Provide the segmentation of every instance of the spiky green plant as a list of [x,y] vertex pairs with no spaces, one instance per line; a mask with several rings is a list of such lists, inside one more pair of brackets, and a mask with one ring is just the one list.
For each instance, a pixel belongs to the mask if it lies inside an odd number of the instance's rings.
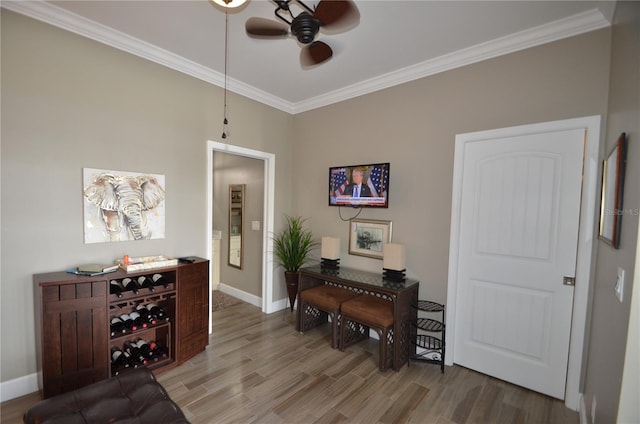
[[297,272],[308,260],[312,249],[318,245],[313,239],[313,235],[311,231],[303,227],[306,219],[299,217],[294,217],[286,215],[287,225],[280,233],[273,238],[274,244],[274,253],[278,260],[280,265],[287,271],[292,272]]

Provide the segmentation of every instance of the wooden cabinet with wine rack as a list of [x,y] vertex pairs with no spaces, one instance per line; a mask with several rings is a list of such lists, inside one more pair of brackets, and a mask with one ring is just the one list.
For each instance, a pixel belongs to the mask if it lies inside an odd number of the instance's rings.
[[[168,267],[130,272],[121,271],[90,277],[57,272],[33,275],[36,297],[38,365],[42,377],[40,384],[45,398],[76,389],[109,377],[124,370],[115,368],[112,363],[111,354],[113,349],[122,349],[128,343],[142,340],[153,342],[161,353],[149,359],[145,365],[156,371],[162,371],[180,364],[202,351],[208,343],[208,319],[209,315],[208,292],[209,260],[198,259],[194,262]],[[134,330],[130,329],[112,334],[110,323],[113,318],[132,313],[141,308],[156,305],[166,314],[162,318]],[[126,278],[151,277],[156,274],[161,274],[165,282],[151,288],[140,288],[137,293],[130,291],[123,291],[120,296],[110,293],[109,287],[112,280],[120,282]]]

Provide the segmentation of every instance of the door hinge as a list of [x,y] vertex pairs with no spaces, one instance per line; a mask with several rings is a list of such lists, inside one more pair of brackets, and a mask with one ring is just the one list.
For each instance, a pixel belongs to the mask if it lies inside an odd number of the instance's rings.
[[569,286],[575,286],[575,277],[565,276],[563,278],[563,284]]

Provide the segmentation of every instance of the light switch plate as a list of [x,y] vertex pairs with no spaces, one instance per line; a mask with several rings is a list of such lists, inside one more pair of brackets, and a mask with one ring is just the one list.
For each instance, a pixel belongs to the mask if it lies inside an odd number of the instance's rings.
[[251,221],[251,224],[252,230],[259,231],[260,229],[260,221]]
[[619,301],[622,303],[623,301],[624,288],[625,270],[619,267],[618,270],[617,274],[617,278],[614,290]]

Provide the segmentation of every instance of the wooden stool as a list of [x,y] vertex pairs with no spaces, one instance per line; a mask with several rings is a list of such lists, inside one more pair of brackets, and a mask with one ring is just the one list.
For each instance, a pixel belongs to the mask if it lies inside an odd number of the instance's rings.
[[326,321],[327,314],[331,318],[332,328],[332,348],[337,349],[340,341],[339,316],[342,303],[359,295],[353,291],[329,285],[321,285],[302,291],[300,295],[300,306],[302,314],[302,320],[300,328],[300,333],[312,328]]
[[340,350],[342,351],[349,345],[369,337],[369,328],[375,329],[379,336],[379,367],[380,371],[386,371],[388,362],[387,356],[390,332],[394,323],[393,302],[376,296],[363,295],[341,303],[341,329]]

